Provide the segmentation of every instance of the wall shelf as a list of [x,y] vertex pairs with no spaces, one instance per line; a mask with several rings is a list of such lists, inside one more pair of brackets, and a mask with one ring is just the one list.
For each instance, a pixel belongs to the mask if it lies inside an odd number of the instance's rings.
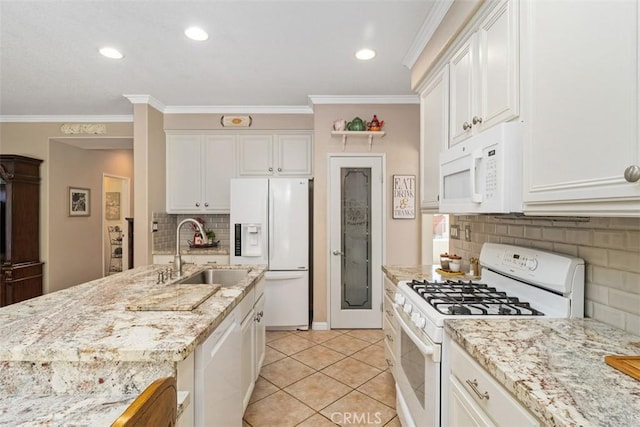
[[361,137],[367,137],[369,144],[369,150],[371,150],[372,142],[374,137],[381,138],[385,136],[385,131],[331,131],[332,136],[342,136],[342,140],[343,146],[342,151],[344,151],[346,146],[347,136]]

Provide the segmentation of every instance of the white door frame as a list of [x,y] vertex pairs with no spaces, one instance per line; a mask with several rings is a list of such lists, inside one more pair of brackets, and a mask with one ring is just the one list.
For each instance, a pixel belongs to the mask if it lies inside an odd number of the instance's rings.
[[[381,263],[379,271],[377,273],[380,277],[380,301],[382,304],[383,293],[382,274],[381,266],[385,264],[386,258],[386,248],[385,244],[386,240],[387,202],[387,195],[386,186],[387,181],[386,174],[386,157],[385,153],[327,153],[327,196],[326,201],[327,209],[326,238],[327,260],[326,264],[327,284],[327,317],[328,329],[331,329],[332,318],[331,305],[331,259],[332,255],[331,240],[331,177],[331,163],[334,158],[378,158],[381,160],[382,188],[380,213],[381,214],[380,257]],[[372,275],[377,274],[373,265]],[[380,314],[382,322],[382,307],[380,307]]]
[[[106,173],[103,173],[101,185],[102,213],[101,223],[102,245],[102,268],[104,276],[108,275],[107,265],[105,265],[106,256],[105,247],[106,243],[105,223],[106,221],[105,217],[106,195],[104,182],[105,178],[109,178],[122,180],[123,182],[122,189],[123,187],[121,202],[121,219],[124,223],[126,217],[130,217],[131,207],[130,197],[131,189],[131,177],[120,176]],[[129,268],[128,263],[128,234],[126,229],[123,229],[122,256],[122,272]]]

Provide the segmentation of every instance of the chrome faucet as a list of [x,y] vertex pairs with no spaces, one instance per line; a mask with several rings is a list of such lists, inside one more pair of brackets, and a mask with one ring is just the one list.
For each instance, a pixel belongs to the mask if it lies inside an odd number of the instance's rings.
[[187,218],[180,222],[177,227],[176,232],[176,253],[174,257],[174,271],[178,277],[182,276],[182,268],[183,264],[181,259],[180,250],[180,239],[179,237],[180,233],[180,229],[184,223],[191,222],[197,226],[201,236],[205,237],[206,234],[201,224],[196,220],[191,218]]

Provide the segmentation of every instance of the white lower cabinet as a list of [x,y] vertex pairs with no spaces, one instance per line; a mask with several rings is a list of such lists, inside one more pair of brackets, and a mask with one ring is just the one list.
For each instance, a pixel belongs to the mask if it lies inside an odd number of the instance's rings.
[[493,425],[532,427],[542,424],[500,384],[489,374],[463,349],[455,341],[450,341],[450,370],[449,375],[443,376],[443,380],[448,382],[447,387],[448,392],[445,402],[448,419],[448,425],[453,426],[495,426]]
[[242,368],[241,371],[241,387],[243,398],[242,412],[244,413],[246,409],[250,399],[264,359],[266,339],[266,330],[262,319],[265,298],[264,293],[265,280],[261,279],[254,288],[243,300],[241,304],[241,310],[243,317],[241,325],[242,339],[242,347],[240,356]]
[[[194,255],[184,254],[180,256],[182,257],[183,263],[192,263],[198,265],[209,265],[213,266],[218,265],[229,265],[229,255]],[[153,255],[153,264],[173,264],[174,260],[174,255]]]
[[241,375],[242,369],[241,360],[238,356],[242,350],[242,339],[240,327],[241,316],[241,308],[239,304],[224,320],[203,343],[195,349],[195,394],[194,398],[195,420],[194,426],[241,426],[243,398],[241,387]]
[[396,377],[395,366],[397,362],[396,353],[397,330],[398,328],[393,309],[393,303],[396,287],[385,275],[384,279],[383,318],[383,326],[385,349],[385,359],[394,378]]

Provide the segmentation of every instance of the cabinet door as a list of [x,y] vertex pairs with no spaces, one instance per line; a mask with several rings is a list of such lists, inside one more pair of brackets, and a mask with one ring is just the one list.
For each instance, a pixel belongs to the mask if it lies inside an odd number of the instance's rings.
[[166,150],[167,155],[166,160],[167,169],[166,174],[166,183],[167,213],[193,212],[200,210],[202,203],[201,197],[202,191],[201,163],[202,153],[201,135],[170,135],[167,137]]
[[204,153],[203,162],[204,187],[203,192],[203,206],[205,211],[212,213],[228,213],[230,210],[230,182],[235,174],[235,160],[234,151],[235,137],[232,135],[205,135],[203,149]]
[[255,360],[254,381],[256,381],[259,375],[264,360],[266,348],[266,325],[264,319],[264,308],[265,298],[263,293],[257,300],[254,307],[255,329]]
[[421,154],[420,158],[421,190],[421,208],[437,211],[439,203],[439,155],[446,147],[448,138],[449,99],[448,64],[436,74],[421,94]]
[[475,84],[474,79],[476,75],[476,34],[474,33],[461,47],[453,56],[450,63],[450,147],[469,137],[471,134],[472,125],[471,124],[472,116],[474,109],[472,92]]
[[624,179],[624,170],[632,165],[640,165],[638,93],[638,1],[597,1],[583,2],[524,2],[527,29],[526,50],[523,55],[528,64],[521,67],[527,82],[523,107],[527,106],[525,136],[525,211],[529,213],[567,213],[601,215],[637,215],[640,210],[640,182],[630,183]]
[[474,93],[479,99],[474,103],[479,110],[474,112],[471,120],[475,133],[497,124],[509,120],[519,115],[519,38],[518,1],[512,0],[502,0],[491,13],[482,23],[478,31],[478,52],[479,74],[477,81],[477,87]]
[[255,349],[255,340],[254,313],[252,309],[246,316],[241,325],[242,346],[242,350],[240,354],[241,362],[241,388],[243,396],[243,413],[246,409],[254,389],[255,377],[255,365],[254,361]]
[[237,152],[238,172],[238,176],[268,176],[273,175],[273,146],[274,144],[272,135],[240,135],[238,138],[238,148]]
[[275,150],[276,161],[274,165],[277,175],[286,176],[310,176],[312,172],[312,135],[308,134],[277,135]]

